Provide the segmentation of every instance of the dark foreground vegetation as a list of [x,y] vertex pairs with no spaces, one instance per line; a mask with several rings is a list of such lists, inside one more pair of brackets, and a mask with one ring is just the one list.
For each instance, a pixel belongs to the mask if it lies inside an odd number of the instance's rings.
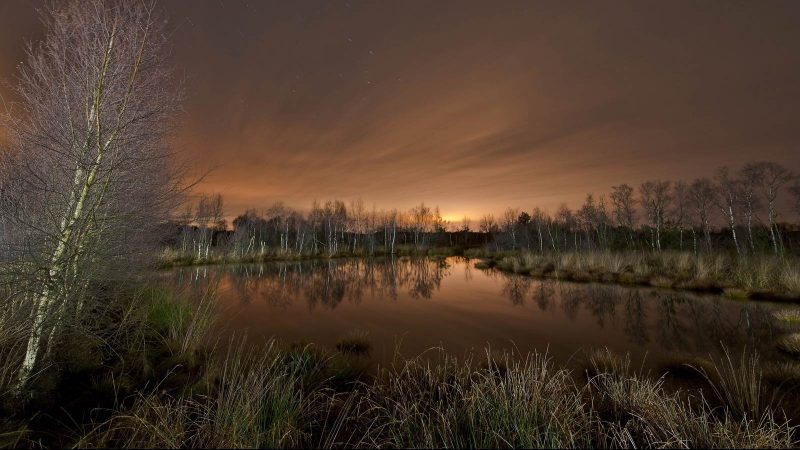
[[196,303],[189,303],[165,289],[118,290],[103,317],[55,348],[50,360],[31,380],[23,396],[17,391],[13,368],[24,347],[25,332],[8,323],[0,331],[0,356],[2,360],[0,442],[3,446],[158,447],[471,447],[792,447],[798,445],[800,362],[791,358],[781,363],[767,363],[748,353],[713,359],[695,358],[675,362],[657,373],[643,373],[626,357],[601,349],[582,355],[583,369],[558,368],[544,354],[487,354],[460,361],[439,350],[376,372],[367,369],[361,351],[369,351],[369,337],[356,333],[343,339],[337,350],[307,345],[271,342],[260,345],[247,344],[245,339],[214,342],[213,293]]

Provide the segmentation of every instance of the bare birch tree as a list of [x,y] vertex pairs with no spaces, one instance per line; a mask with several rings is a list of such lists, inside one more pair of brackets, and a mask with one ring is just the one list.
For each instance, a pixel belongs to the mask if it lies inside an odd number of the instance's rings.
[[717,171],[716,180],[716,187],[718,194],[716,197],[718,209],[721,211],[731,232],[737,254],[741,254],[741,250],[736,232],[736,206],[740,203],[741,193],[741,184],[738,180],[731,178],[728,167],[722,167]]
[[539,246],[539,252],[543,253],[544,244],[543,233],[543,228],[545,225],[547,219],[545,213],[538,207],[533,209],[531,221],[534,226],[536,230]]
[[716,199],[717,193],[712,182],[706,178],[694,180],[690,186],[689,194],[691,207],[694,209],[696,218],[703,233],[706,246],[706,251],[710,251],[712,247],[710,232],[711,230],[711,217],[712,209],[716,203]]
[[149,244],[158,221],[165,219],[173,207],[178,182],[171,168],[167,139],[179,98],[166,51],[165,21],[151,7],[138,2],[105,3],[91,0],[54,5],[45,9],[42,18],[47,32],[41,44],[29,46],[26,64],[20,70],[17,92],[20,102],[5,121],[11,136],[11,150],[3,155],[5,181],[2,221],[14,234],[3,241],[13,259],[13,278],[26,286],[19,299],[30,328],[26,351],[19,373],[19,386],[24,386],[47,349],[68,323],[79,323],[86,308],[87,290],[98,280],[124,276],[141,266],[142,257],[154,253]]
[[507,208],[504,213],[502,217],[501,222],[502,229],[506,234],[510,240],[512,245],[512,249],[516,250],[517,244],[517,231],[518,233],[517,220],[520,212],[518,208]]
[[640,186],[640,200],[655,231],[654,242],[653,246],[657,251],[661,251],[661,233],[665,220],[666,211],[671,201],[670,190],[671,182],[658,180],[656,181],[647,181]]
[[745,171],[757,173],[756,184],[766,202],[767,212],[767,225],[769,229],[773,250],[776,255],[782,250],[782,239],[776,222],[778,214],[778,205],[777,198],[781,191],[794,177],[792,173],[784,167],[777,163],[773,162],[756,162],[747,165]]
[[763,168],[760,164],[748,163],[740,169],[738,174],[739,194],[739,202],[741,206],[747,232],[748,246],[751,253],[755,253],[755,242],[753,234],[753,223],[758,210],[761,206],[760,200],[757,194],[758,187],[764,174]]

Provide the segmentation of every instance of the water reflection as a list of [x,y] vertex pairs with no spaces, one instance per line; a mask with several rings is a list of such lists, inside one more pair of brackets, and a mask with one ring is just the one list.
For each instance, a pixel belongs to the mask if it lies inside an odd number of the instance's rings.
[[[280,262],[256,265],[239,265],[220,268],[205,266],[174,271],[175,281],[182,286],[188,284],[197,289],[223,278],[228,282],[239,301],[248,304],[259,298],[274,306],[287,306],[299,298],[304,298],[310,310],[318,307],[334,309],[342,302],[359,303],[365,295],[397,300],[399,290],[403,290],[414,299],[431,299],[440,286],[443,279],[450,275],[450,263],[444,259],[408,259],[407,258],[318,260],[292,262]],[[472,278],[470,266],[464,266],[464,280],[468,282]]]
[[718,348],[720,343],[732,349],[748,346],[768,351],[773,331],[769,305],[734,301],[664,290],[633,288],[611,285],[566,283],[474,269],[469,261],[457,258],[378,258],[304,261],[222,267],[202,267],[179,269],[171,272],[172,282],[199,296],[210,286],[217,286],[228,330],[248,329],[248,333],[332,345],[339,337],[354,329],[368,329],[376,347],[384,347],[387,354],[400,336],[411,353],[442,344],[450,350],[464,351],[489,345],[543,350],[548,349],[555,357],[573,355],[578,348],[606,346],[657,360],[673,352],[705,354]]

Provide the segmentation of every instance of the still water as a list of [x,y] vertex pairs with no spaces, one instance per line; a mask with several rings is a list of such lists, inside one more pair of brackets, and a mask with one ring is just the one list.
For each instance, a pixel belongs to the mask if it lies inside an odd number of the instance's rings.
[[378,258],[325,260],[247,265],[180,268],[167,273],[171,283],[197,296],[214,286],[217,290],[220,338],[236,333],[258,343],[273,337],[288,343],[313,343],[333,349],[338,340],[355,332],[367,335],[372,347],[367,358],[377,364],[389,364],[397,355],[416,356],[438,346],[459,357],[474,352],[513,350],[524,353],[534,350],[545,351],[559,364],[574,365],[586,350],[606,347],[617,352],[630,353],[635,364],[656,369],[677,355],[717,353],[722,343],[734,352],[746,347],[759,349],[765,356],[770,354],[775,333],[769,304],[745,302],[667,290],[541,280],[474,268],[475,261],[462,258]]

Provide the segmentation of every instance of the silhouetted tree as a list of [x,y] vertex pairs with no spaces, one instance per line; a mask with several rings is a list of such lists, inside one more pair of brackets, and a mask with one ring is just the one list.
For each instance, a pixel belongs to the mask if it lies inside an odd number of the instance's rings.
[[[673,189],[673,198],[671,215],[674,223],[679,228],[679,248],[683,251],[684,235],[684,230],[686,225],[689,220],[689,206],[691,202],[689,186],[683,181],[675,182]],[[693,227],[692,229],[693,243],[693,247],[696,253],[696,239]]]
[[640,186],[640,200],[652,225],[655,230],[655,235],[652,247],[658,251],[661,251],[661,233],[665,220],[666,211],[671,201],[670,192],[670,182],[658,180],[656,181],[647,181]]
[[737,254],[741,254],[741,250],[736,233],[736,206],[740,203],[741,193],[741,181],[731,178],[728,167],[722,167],[717,171],[716,180],[716,187],[718,194],[716,198],[718,208],[722,213],[730,229],[734,244]]
[[617,186],[613,186],[611,196],[613,208],[613,214],[618,226],[623,229],[626,242],[629,247],[633,245],[633,238],[632,234],[636,224],[635,200],[632,187],[626,184],[622,184]]
[[762,166],[757,163],[748,163],[739,170],[739,177],[738,181],[739,187],[739,199],[744,217],[748,240],[748,245],[751,253],[755,253],[755,245],[753,233],[753,220],[761,204],[757,195],[757,189],[762,180],[764,173]]
[[701,178],[693,181],[689,189],[689,194],[690,204],[695,213],[694,215],[703,233],[705,243],[706,251],[710,251],[712,247],[710,232],[711,232],[711,217],[712,209],[716,202],[717,191],[716,191],[713,183],[708,178]]

